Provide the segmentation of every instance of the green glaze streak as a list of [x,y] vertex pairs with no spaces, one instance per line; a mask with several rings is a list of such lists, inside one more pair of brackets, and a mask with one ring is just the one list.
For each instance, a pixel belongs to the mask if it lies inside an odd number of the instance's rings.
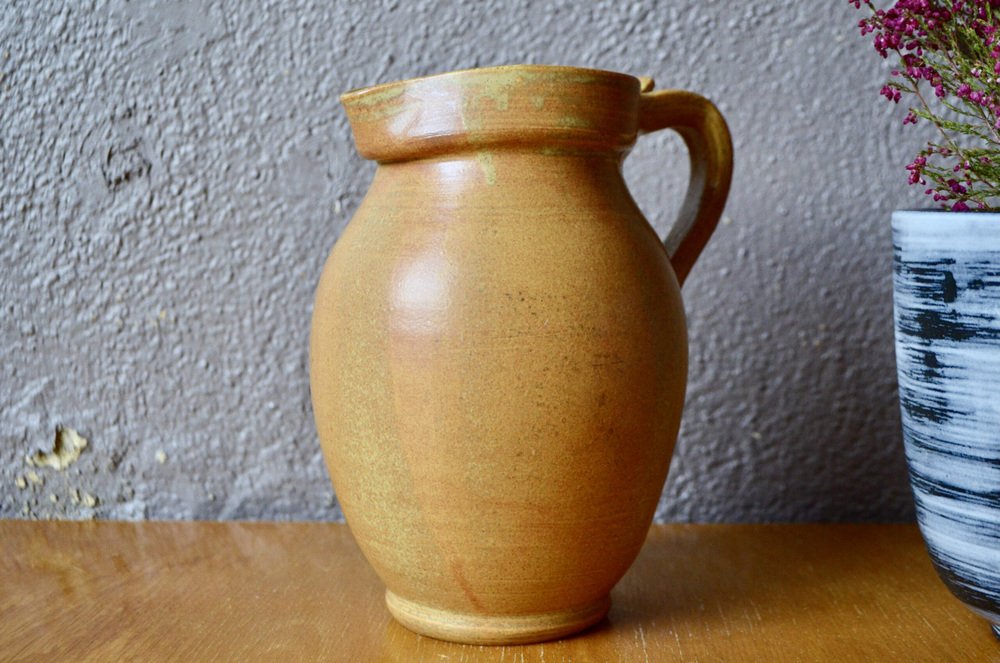
[[593,128],[593,123],[589,120],[584,118],[572,116],[565,116],[558,119],[559,127],[568,128]]
[[482,171],[483,171],[487,184],[491,186],[495,185],[497,180],[496,169],[493,160],[493,156],[491,152],[487,150],[481,150],[477,152],[476,157]]
[[407,86],[403,83],[390,85],[384,88],[376,87],[363,90],[345,95],[349,104],[359,107],[368,107],[394,100],[403,95]]

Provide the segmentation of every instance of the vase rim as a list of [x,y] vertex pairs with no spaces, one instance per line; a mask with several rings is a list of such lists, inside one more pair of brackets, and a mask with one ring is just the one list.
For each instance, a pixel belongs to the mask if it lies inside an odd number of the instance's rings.
[[984,216],[995,215],[1000,216],[1000,209],[994,210],[977,210],[955,211],[945,209],[933,208],[899,208],[892,211],[892,215],[916,215],[918,214],[923,215],[927,214],[947,216]]
[[931,224],[951,225],[973,223],[993,223],[1000,222],[1000,211],[957,211],[923,208],[895,209],[891,215],[891,219],[894,224],[904,222],[917,222]]

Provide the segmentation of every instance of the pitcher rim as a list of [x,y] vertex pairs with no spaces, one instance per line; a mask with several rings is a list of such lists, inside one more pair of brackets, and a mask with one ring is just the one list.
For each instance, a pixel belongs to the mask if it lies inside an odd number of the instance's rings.
[[547,73],[581,74],[606,77],[610,79],[631,79],[635,84],[638,92],[640,85],[639,78],[629,74],[605,69],[564,65],[542,64],[507,64],[484,67],[474,67],[382,83],[351,89],[341,94],[338,98],[342,104],[347,104],[370,94],[384,92],[398,86],[406,86],[413,83],[431,80],[439,80],[471,74],[484,74],[517,71]]

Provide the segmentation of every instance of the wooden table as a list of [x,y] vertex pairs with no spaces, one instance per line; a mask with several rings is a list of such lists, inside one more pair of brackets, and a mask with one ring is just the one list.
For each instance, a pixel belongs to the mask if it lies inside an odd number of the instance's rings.
[[382,587],[344,526],[331,524],[46,522],[0,521],[0,661],[218,661],[480,661],[609,662],[682,661],[1000,661],[1000,647],[984,621],[965,610],[937,580],[914,525],[655,525],[636,564],[615,590],[609,618],[588,632],[571,639],[531,646],[487,647],[456,645],[418,636],[393,622],[382,604]]

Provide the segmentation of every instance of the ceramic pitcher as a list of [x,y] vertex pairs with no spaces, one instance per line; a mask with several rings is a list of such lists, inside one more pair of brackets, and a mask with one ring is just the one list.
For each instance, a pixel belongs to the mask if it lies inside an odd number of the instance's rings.
[[[311,384],[315,416],[325,457],[344,515],[362,551],[386,585],[387,608],[407,628],[436,638],[471,643],[526,643],[563,636],[600,621],[609,609],[609,593],[634,560],[645,538],[668,471],[684,400],[687,366],[685,318],[679,288],[718,222],[730,185],[732,148],[725,121],[709,100],[687,91],[652,91],[652,81],[605,71],[531,64],[462,71],[350,91],[342,96],[360,156],[379,162],[369,191],[332,251],[318,285],[311,336]],[[660,241],[625,187],[621,163],[639,134],[667,128],[681,133],[691,154],[691,182],[677,222],[665,243]]]

